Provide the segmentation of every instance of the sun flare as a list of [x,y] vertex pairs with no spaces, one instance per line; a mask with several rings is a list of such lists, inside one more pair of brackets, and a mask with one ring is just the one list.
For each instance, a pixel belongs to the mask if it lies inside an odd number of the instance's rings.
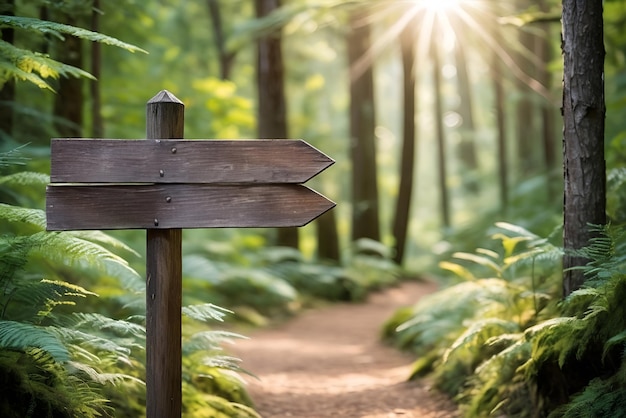
[[464,0],[436,0],[432,1],[426,0],[417,0],[416,3],[418,3],[418,7],[428,12],[437,13],[437,14],[450,12],[457,8],[461,7]]

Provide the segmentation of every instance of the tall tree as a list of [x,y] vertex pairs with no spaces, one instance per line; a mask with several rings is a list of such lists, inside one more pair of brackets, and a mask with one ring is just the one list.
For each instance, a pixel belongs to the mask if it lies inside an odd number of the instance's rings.
[[[4,81],[4,83],[0,82],[0,143],[4,137],[9,138],[12,136],[13,128],[13,110],[11,107],[15,99],[15,81],[11,79]],[[0,6],[0,14],[11,16],[13,16],[15,11],[15,0],[5,0],[3,5]],[[0,30],[0,38],[5,42],[12,44],[14,43],[14,29],[10,27],[5,27]]]
[[350,144],[352,167],[352,239],[368,238],[379,241],[380,237],[375,134],[376,119],[375,113],[373,70],[371,65],[361,66],[362,58],[370,51],[371,45],[370,25],[367,19],[367,10],[357,9],[350,13],[349,20],[349,26],[350,30],[347,36],[348,64],[350,69]]
[[601,1],[563,0],[562,28],[563,36],[562,46],[564,59],[563,94],[564,146],[564,230],[563,234],[565,253],[563,261],[564,272],[563,290],[564,296],[581,287],[585,279],[582,270],[572,268],[586,264],[588,260],[571,252],[589,244],[592,235],[588,224],[606,224],[606,174],[604,154],[604,128],[606,112],[604,94],[604,66],[605,50],[603,40],[603,5]]
[[[91,137],[98,138],[104,138],[104,124],[101,109],[100,78],[101,80],[101,46],[98,42],[91,45],[91,73],[95,78],[95,80],[90,80],[91,108],[92,130]],[[93,7],[91,19],[91,30],[94,32],[99,32],[100,20],[99,22],[100,12],[100,0],[93,0]]]
[[[461,135],[461,139],[458,147],[458,151],[463,171],[474,171],[478,169],[478,161],[476,147],[474,138],[475,132],[473,98],[465,48],[461,38],[462,34],[460,33],[456,36],[454,52],[458,85],[458,91],[460,98],[459,113],[462,122],[460,131]],[[477,191],[478,187],[478,183],[470,176],[463,176],[464,186],[471,191]],[[459,27],[461,27],[461,19],[455,14],[453,22]]]
[[[58,82],[58,86],[57,93],[54,98],[53,112],[56,118],[55,129],[60,136],[65,137],[82,137],[84,96],[83,91],[83,80],[78,77],[61,77]],[[80,38],[70,35],[66,35],[64,40],[56,42],[54,54],[57,60],[69,65],[79,68],[83,68],[83,55],[82,42]],[[78,23],[79,17],[62,12],[58,12],[55,20],[72,26],[80,26]]]
[[[521,49],[514,54],[515,62],[524,78],[516,78],[516,82],[518,98],[516,102],[516,133],[517,149],[518,179],[523,179],[536,172],[535,156],[535,151],[539,143],[536,139],[535,128],[535,108],[532,98],[534,93],[531,87],[527,83],[526,78],[534,77],[534,67],[527,56],[534,50],[535,38],[533,34],[523,28],[518,33],[518,47]],[[527,0],[522,0],[518,6],[520,10],[524,10],[527,6]]]
[[[257,80],[258,102],[258,134],[260,139],[284,139],[288,138],[287,129],[286,103],[284,87],[284,67],[280,32],[275,32],[259,38],[257,46]],[[299,236],[297,228],[278,228],[276,245],[298,247]],[[280,7],[280,0],[255,0],[256,17],[262,18]]]
[[445,130],[443,124],[442,81],[441,72],[441,61],[440,54],[437,43],[434,41],[439,38],[435,35],[437,31],[433,30],[433,40],[430,51],[432,59],[433,71],[433,80],[435,107],[435,122],[438,156],[438,176],[440,192],[440,204],[441,218],[443,226],[447,228],[451,225],[451,221],[449,195],[447,187],[447,152],[445,136]]
[[207,0],[207,5],[212,22],[214,41],[218,52],[220,68],[220,77],[224,80],[230,79],[231,68],[235,57],[235,54],[227,50],[221,11],[220,7],[219,0]]
[[[508,208],[508,179],[509,165],[507,152],[506,115],[505,108],[506,104],[504,90],[504,76],[502,68],[502,62],[496,51],[492,51],[492,56],[491,71],[493,83],[494,97],[494,106],[496,119],[497,133],[497,153],[498,167],[500,211],[501,215],[505,215]],[[500,35],[500,29],[495,25],[492,32],[496,37]]]
[[416,139],[416,115],[417,109],[416,96],[415,51],[415,32],[417,25],[417,19],[413,18],[403,29],[400,34],[400,44],[403,73],[403,136],[400,160],[400,179],[392,233],[395,241],[395,250],[394,259],[398,264],[402,263],[404,257],[408,230],[411,201],[414,180]]
[[[548,195],[550,198],[555,196],[552,178],[558,164],[557,155],[557,150],[558,146],[556,138],[556,116],[555,112],[556,108],[553,103],[548,100],[544,100],[541,106],[541,118],[543,145],[543,153],[548,182]],[[537,79],[548,92],[552,89],[552,74],[549,67],[554,55],[551,41],[553,30],[552,32],[551,22],[544,22],[540,24],[540,36],[537,37],[536,45],[537,55],[543,64],[538,70]],[[549,5],[546,0],[540,0],[539,5],[542,12],[549,12]]]

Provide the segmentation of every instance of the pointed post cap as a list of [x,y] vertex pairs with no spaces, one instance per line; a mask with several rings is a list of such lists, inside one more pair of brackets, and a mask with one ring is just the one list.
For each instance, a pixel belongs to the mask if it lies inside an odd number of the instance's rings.
[[182,104],[184,103],[177,98],[177,97],[167,90],[162,90],[158,93],[152,98],[147,102],[148,104],[159,103],[173,103]]

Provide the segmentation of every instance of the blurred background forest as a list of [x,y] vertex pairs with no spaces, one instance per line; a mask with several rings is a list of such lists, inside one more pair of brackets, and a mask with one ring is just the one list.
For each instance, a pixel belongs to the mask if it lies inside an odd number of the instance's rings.
[[[207,416],[221,410],[227,416],[255,416],[237,379],[227,371],[239,371],[237,361],[217,352],[218,343],[239,336],[207,328],[226,317],[261,326],[273,317],[288,315],[318,299],[360,300],[371,290],[406,277],[426,273],[485,305],[456,305],[457,313],[441,312],[448,325],[436,324],[441,335],[424,337],[422,310],[400,312],[386,331],[401,346],[415,351],[428,361],[416,366],[416,377],[444,363],[455,370],[441,369],[442,389],[475,400],[477,387],[487,387],[474,408],[517,408],[508,392],[493,394],[502,382],[473,380],[473,385],[451,385],[458,375],[473,375],[478,364],[524,342],[525,376],[539,376],[546,370],[525,363],[536,349],[528,329],[560,314],[560,253],[563,212],[560,1],[462,1],[308,0],[200,1],[68,0],[64,1],[2,0],[0,4],[0,200],[2,279],[0,338],[3,348],[0,367],[10,371],[4,393],[14,393],[13,416],[38,416],[57,407],[59,399],[87,416],[116,411],[117,416],[134,416],[142,411],[143,266],[146,234],[135,231],[45,233],[44,209],[51,137],[140,139],[145,136],[145,102],[165,88],[185,103],[185,139],[301,138],[336,160],[336,164],[310,182],[310,186],[338,203],[335,209],[302,229],[184,231],[185,394],[187,416]],[[622,115],[626,107],[626,1],[604,1],[606,109],[607,212],[616,229],[624,223],[626,122]],[[578,387],[556,394],[537,388],[536,409],[548,411],[564,403],[597,375],[588,373]],[[620,369],[619,353],[611,352],[626,340],[622,324],[613,323],[601,344],[611,341],[603,353]],[[622,268],[620,233],[602,229],[616,259],[601,285]],[[562,355],[541,353],[563,367],[570,357],[584,358],[585,351],[567,348]],[[599,321],[584,314],[595,300],[589,291],[570,317]],[[26,382],[32,367],[55,384],[36,386]],[[469,348],[501,335],[486,352]],[[508,300],[490,311],[497,294]],[[129,403],[118,386],[137,395]],[[428,310],[446,305],[433,302]]]

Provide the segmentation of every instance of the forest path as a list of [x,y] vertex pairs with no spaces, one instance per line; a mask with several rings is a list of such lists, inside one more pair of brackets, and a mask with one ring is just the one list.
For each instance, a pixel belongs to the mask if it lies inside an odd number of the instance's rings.
[[258,376],[260,381],[247,376],[248,389],[257,410],[265,418],[295,417],[300,418],[392,418],[446,418],[459,416],[455,406],[449,399],[429,387],[426,381],[406,382],[414,357],[381,343],[380,334],[382,325],[398,307],[414,304],[421,297],[436,290],[435,284],[419,282],[404,282],[398,286],[372,294],[365,303],[342,303],[305,312],[278,326],[246,333],[251,339],[239,342],[229,349],[243,361],[243,367]]

